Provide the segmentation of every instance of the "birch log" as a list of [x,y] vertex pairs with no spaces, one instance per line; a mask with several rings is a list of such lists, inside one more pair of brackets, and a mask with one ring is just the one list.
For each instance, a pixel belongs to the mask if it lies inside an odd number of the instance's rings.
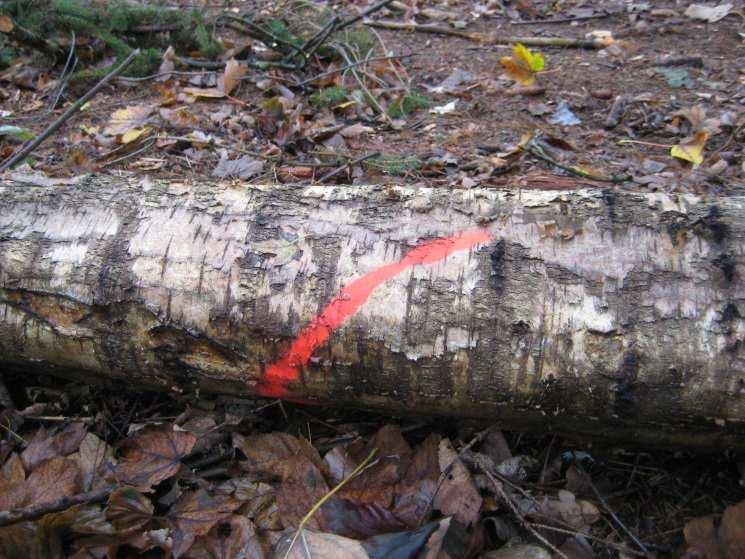
[[444,190],[408,187],[351,187],[164,183],[91,176],[78,184],[46,187],[0,182],[0,365],[7,367],[126,381],[128,385],[183,391],[204,390],[485,419],[514,428],[532,428],[653,443],[703,446],[742,445],[745,431],[745,294],[742,277],[745,242],[745,193],[716,198],[594,189],[566,190]]

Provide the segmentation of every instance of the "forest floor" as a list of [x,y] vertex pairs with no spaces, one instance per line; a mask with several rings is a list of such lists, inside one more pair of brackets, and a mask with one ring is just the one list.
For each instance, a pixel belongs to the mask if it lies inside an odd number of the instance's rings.
[[[722,3],[691,10],[691,2],[406,0],[383,3],[241,2],[169,5],[202,13],[193,35],[210,34],[196,46],[165,48],[176,36],[169,24],[137,21],[127,27],[104,29],[76,24],[66,28],[16,12],[0,13],[0,162],[40,135],[123,58],[113,34],[129,49],[142,44],[159,55],[150,67],[117,75],[15,166],[2,170],[8,178],[31,185],[66,184],[89,172],[178,181],[230,180],[332,184],[397,183],[454,188],[482,187],[568,189],[587,186],[714,195],[745,184],[745,8]],[[458,557],[513,558],[672,557],[745,558],[745,461],[733,451],[702,455],[683,450],[645,449],[560,438],[551,432],[526,434],[501,431],[500,427],[429,418],[401,418],[309,407],[259,399],[131,393],[35,375],[6,376],[0,465],[0,557]],[[17,31],[22,28],[43,37],[48,51],[63,50],[55,62]],[[50,15],[71,9],[72,0],[54,0]],[[366,18],[340,29],[340,24],[378,3]]]

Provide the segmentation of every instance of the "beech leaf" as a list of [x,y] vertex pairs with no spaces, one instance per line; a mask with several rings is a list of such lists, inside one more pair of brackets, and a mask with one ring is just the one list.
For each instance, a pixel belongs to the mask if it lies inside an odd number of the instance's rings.
[[695,166],[699,166],[703,161],[703,150],[708,137],[708,133],[704,131],[700,131],[690,138],[672,147],[670,152],[671,156],[690,162]]

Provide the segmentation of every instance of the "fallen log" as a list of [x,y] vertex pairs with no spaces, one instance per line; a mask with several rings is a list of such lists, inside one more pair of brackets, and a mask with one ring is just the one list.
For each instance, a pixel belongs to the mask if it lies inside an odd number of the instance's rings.
[[388,186],[352,187],[166,183],[93,176],[76,185],[34,187],[8,182],[0,183],[0,366],[122,380],[129,385],[184,391],[204,390],[485,419],[514,428],[536,428],[652,443],[700,446],[743,445],[745,413],[745,294],[741,277],[745,247],[745,194],[737,193],[718,198],[596,189],[562,190],[454,190]]

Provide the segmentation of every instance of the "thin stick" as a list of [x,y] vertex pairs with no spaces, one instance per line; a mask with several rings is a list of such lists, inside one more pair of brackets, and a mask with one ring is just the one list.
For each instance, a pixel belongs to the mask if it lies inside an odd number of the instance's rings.
[[511,21],[510,24],[515,26],[522,25],[526,25],[555,24],[568,23],[587,20],[605,18],[612,14],[608,12],[603,12],[605,13],[598,14],[561,18],[548,19],[544,20],[536,19],[524,21]]
[[648,556],[650,556],[650,552],[647,548],[636,536],[620,519],[611,508],[590,478],[584,470],[580,469],[583,474],[585,479],[590,486],[596,496],[616,524],[634,543],[640,550]]
[[499,481],[486,469],[479,464],[480,468],[490,481],[500,495],[506,502],[513,513],[528,530],[536,538],[550,549],[557,555],[565,559],[569,559],[565,553],[558,549],[532,527],[531,523],[527,521],[519,510],[515,505],[507,494]]
[[322,183],[335,176],[347,169],[366,160],[380,156],[380,152],[376,152],[369,154],[351,161],[326,174],[322,176],[318,181]]
[[543,149],[531,140],[522,149],[526,152],[574,175],[591,180],[602,182],[620,183],[625,182],[631,179],[631,175],[615,175],[607,176],[597,175],[582,170],[576,167],[565,165],[548,156]]
[[50,136],[58,130],[68,120],[88,101],[93,97],[112,79],[124,71],[134,60],[140,53],[139,48],[130,53],[128,57],[118,66],[103,78],[90,90],[73,104],[55,121],[50,125],[40,134],[25,146],[3,163],[0,167],[0,173],[10,169],[23,160],[35,149]]
[[116,485],[110,485],[100,489],[71,496],[62,497],[50,502],[42,504],[14,510],[0,512],[0,527],[11,525],[19,522],[38,519],[47,514],[62,511],[76,505],[100,502],[108,498],[116,488]]
[[601,41],[558,37],[499,37],[480,33],[468,32],[432,24],[425,24],[407,23],[384,20],[365,20],[365,25],[392,30],[412,31],[419,32],[454,36],[481,43],[495,45],[520,43],[527,46],[549,46],[597,49],[604,47]]
[[294,545],[301,534],[306,524],[321,507],[327,501],[347,483],[365,469],[379,451],[375,447],[370,453],[364,461],[355,468],[348,477],[347,477],[320,499],[302,519],[290,544],[282,559],[287,559]]
[[301,87],[317,80],[337,74],[364,64],[370,62],[390,60],[400,59],[410,57],[421,56],[416,53],[410,53],[408,54],[373,57],[366,59],[356,61],[338,68],[321,73],[317,75],[294,84],[297,87]]

